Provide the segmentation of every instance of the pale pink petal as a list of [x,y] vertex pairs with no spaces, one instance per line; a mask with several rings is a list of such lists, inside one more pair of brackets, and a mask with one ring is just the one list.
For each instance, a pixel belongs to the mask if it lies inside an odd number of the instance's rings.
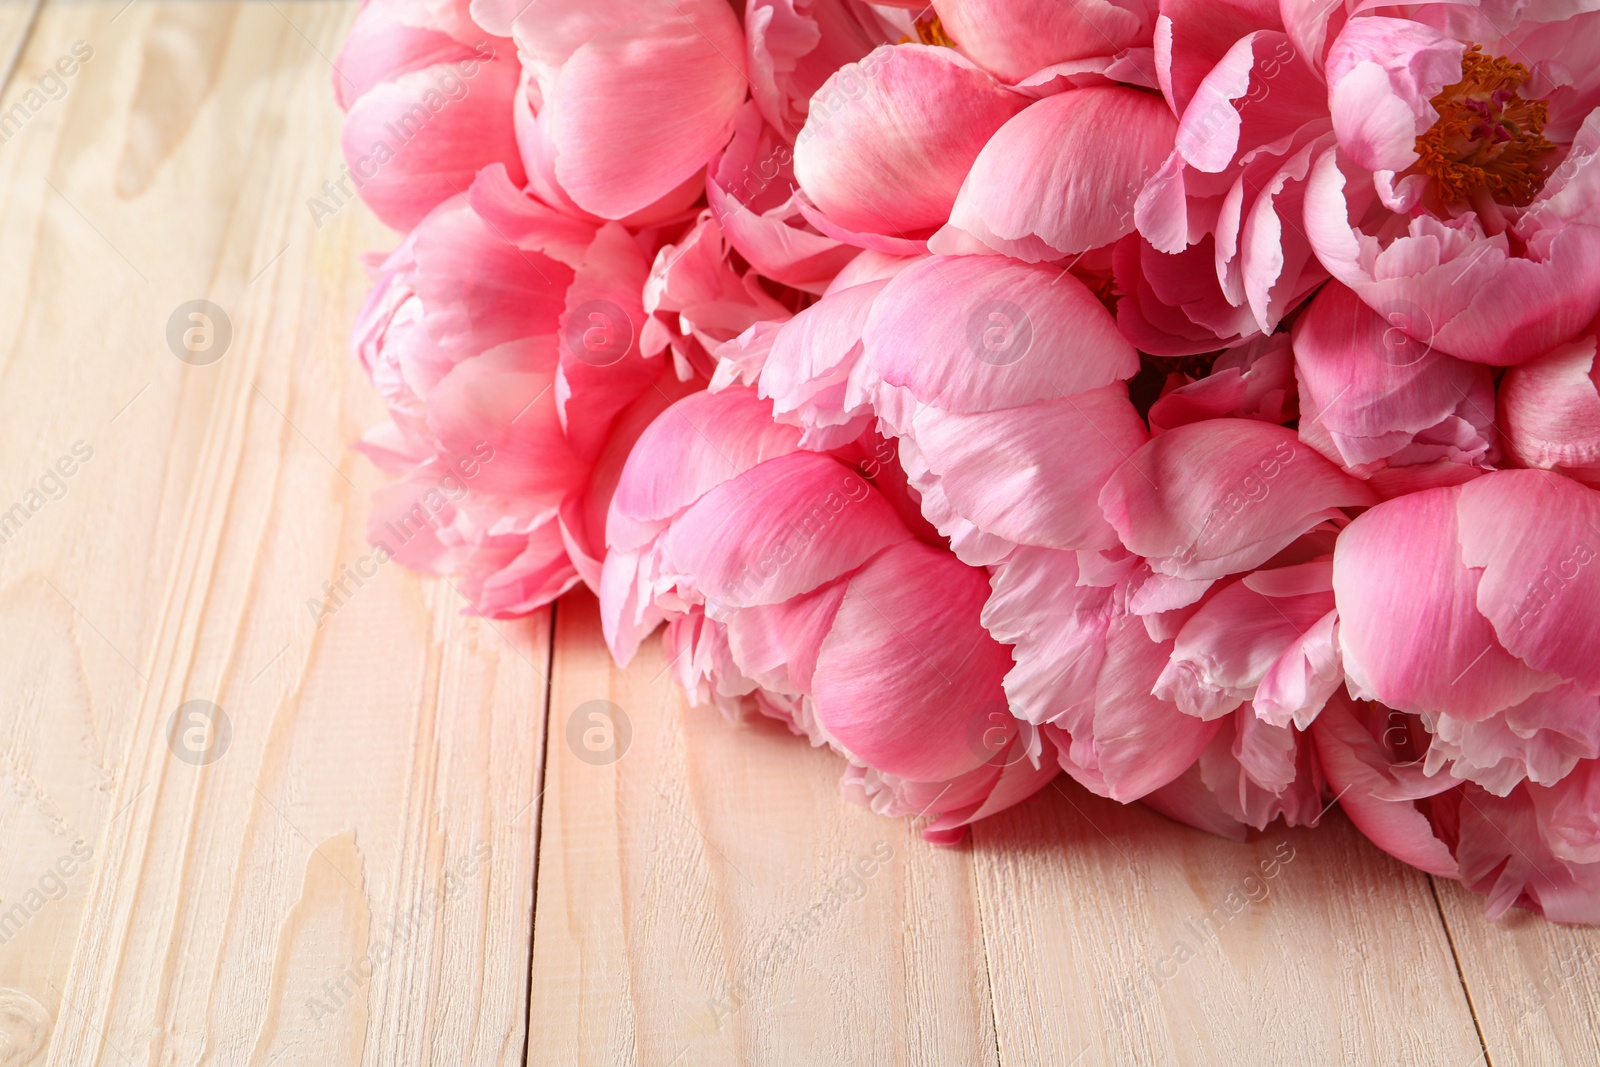
[[1340,534],[1334,557],[1334,585],[1340,620],[1340,649],[1352,693],[1407,711],[1449,713],[1465,719],[1481,719],[1556,685],[1560,679],[1537,672],[1505,651],[1488,619],[1478,612],[1478,574],[1463,564],[1457,524],[1457,499],[1464,489],[1432,489],[1385,502],[1364,513]]
[[665,556],[680,588],[704,600],[710,616],[722,619],[731,608],[776,603],[810,591],[858,567],[884,549],[911,536],[887,502],[861,476],[825,453],[797,452],[767,461],[709,491],[673,522],[665,541]]
[[[1184,625],[1176,639],[1172,655],[1155,685],[1155,695],[1175,702],[1185,713],[1206,719],[1217,718],[1253,698],[1257,687],[1276,661],[1334,607],[1331,585],[1299,595],[1281,596],[1265,595],[1244,582],[1235,582],[1210,599]],[[1331,578],[1331,566],[1325,562],[1291,568]]]
[[653,5],[649,15],[595,35],[566,57],[549,95],[554,117],[551,134],[557,153],[554,169],[565,191],[584,209],[605,218],[622,218],[647,207],[699,172],[730,136],[735,115],[746,94],[745,55],[738,20],[724,0],[677,0]]
[[1111,476],[1101,496],[1101,507],[1129,550],[1148,558],[1157,571],[1184,578],[1214,578],[1259,566],[1317,524],[1341,516],[1340,508],[1375,503],[1372,492],[1296,439],[1294,432],[1272,424],[1240,419],[1220,419],[1179,427],[1152,439]]
[[875,302],[863,332],[867,354],[886,383],[903,388],[921,402],[952,412],[982,411],[1073,395],[1130,377],[1138,371],[1138,354],[1119,334],[1109,314],[1083,283],[1059,270],[993,256],[931,257],[907,268],[893,278]]
[[1008,81],[1016,82],[1052,64],[1087,57],[1114,54],[1148,39],[1153,4],[1094,0],[1063,6],[1047,0],[938,0],[932,5],[952,39],[978,63]]
[[1253,418],[1280,424],[1296,420],[1298,409],[1293,356],[1287,333],[1259,337],[1218,357],[1205,377],[1165,393],[1151,406],[1148,417],[1153,432],[1159,433],[1185,424],[1218,418]]
[[1329,48],[1326,63],[1330,110],[1341,149],[1367,170],[1401,171],[1416,161],[1415,139],[1439,118],[1430,101],[1446,86],[1458,82],[1462,76],[1461,58],[1466,46],[1441,31],[1418,21],[1380,17],[1352,18]]
[[1011,646],[1014,663],[1005,679],[1006,695],[1015,714],[1031,723],[1077,722],[1092,714],[1095,684],[1106,652],[1106,635],[1113,599],[1111,590],[1080,584],[1079,556],[1071,552],[1024,547],[1016,550],[991,572],[992,593],[983,609],[982,624],[998,641]]
[[753,104],[746,104],[739,114],[732,139],[708,170],[706,186],[707,203],[730,244],[763,276],[807,292],[820,293],[843,266],[858,254],[859,250],[809,228],[791,194],[793,183],[793,148],[763,121]]
[[1001,680],[1009,657],[977,623],[988,589],[984,572],[962,565],[947,553],[912,540],[886,550],[853,577],[812,675],[817,718],[848,753],[889,774],[925,780],[947,779],[973,770],[990,754],[968,737],[975,723],[981,740],[984,709],[1002,698]]
[[[983,147],[962,185],[946,227],[929,240],[932,252],[948,252],[941,239],[957,229],[996,251],[1029,262],[1056,259],[1106,245],[1134,230],[1134,204],[1148,176],[1159,168],[1171,149],[1176,123],[1166,105],[1150,94],[1116,86],[1068,91],[1039,101],[1005,123]],[[1118,136],[1107,144],[1105,131],[1118,130]]]
[[1427,754],[1426,767],[1430,774],[1447,769],[1455,779],[1469,779],[1495,795],[1504,796],[1525,780],[1547,786],[1559,782],[1580,762],[1600,757],[1600,699],[1570,683],[1534,696],[1490,719],[1473,722],[1446,715],[1422,716],[1435,736]]
[[727,623],[728,638],[733,657],[742,672],[769,690],[804,694],[811,691],[813,671],[824,640],[831,629],[849,583],[835,580],[811,592],[775,603],[750,606],[732,613]]
[[795,144],[794,173],[807,198],[833,222],[850,230],[907,238],[922,238],[947,219],[964,176],[989,136],[1029,102],[1026,97],[1008,90],[947,48],[910,45],[883,47],[834,74],[812,98],[809,117]]
[[[1103,549],[1115,547],[1118,539],[1098,508],[1099,491],[1112,470],[1144,443],[1147,433],[1121,382],[1063,399],[994,412],[962,415],[926,408],[916,414],[907,430],[949,508],[982,531],[1013,542],[1063,549]],[[930,487],[918,479],[926,499]]]
[[1597,376],[1595,335],[1587,335],[1546,355],[1508,370],[1501,381],[1498,396],[1501,422],[1509,451],[1525,466],[1558,470],[1595,487],[1600,487],[1600,380]]
[[1600,864],[1600,761],[1584,760],[1573,772],[1551,787],[1529,787],[1528,792],[1538,814],[1540,827],[1553,854],[1559,859],[1575,863]]
[[800,434],[796,429],[773,422],[770,404],[746,389],[730,389],[716,393],[695,393],[679,401],[662,413],[639,438],[619,481],[607,525],[607,543],[614,548],[636,549],[648,542],[670,520],[717,485],[737,477],[758,464],[796,450]]
[[1071,744],[1061,743],[1063,769],[1091,791],[1125,803],[1136,799],[1176,779],[1199,757],[1219,726],[1182,713],[1172,704],[1150,695],[1152,687],[1170,652],[1171,642],[1152,642],[1137,616],[1123,616],[1112,621],[1106,635],[1106,653],[1097,683],[1092,724],[1065,729]]
[[1460,487],[1457,508],[1462,561],[1469,567],[1481,570],[1476,590],[1476,607],[1492,623],[1500,644],[1532,668],[1576,681],[1591,694],[1600,694],[1600,656],[1595,655],[1593,636],[1600,627],[1600,493],[1556,474],[1542,471],[1501,471]]
[[[1435,832],[1426,814],[1418,807],[1415,791],[1398,787],[1392,748],[1387,747],[1388,733],[1377,739],[1356,717],[1349,701],[1341,696],[1333,698],[1310,729],[1328,783],[1351,822],[1379,848],[1401,860],[1428,873],[1449,878],[1459,877],[1459,868],[1449,847]],[[1434,781],[1434,792],[1451,787],[1449,778]],[[1406,776],[1415,782],[1416,774]]]
[[1364,476],[1381,466],[1411,466],[1440,460],[1474,466],[1491,464],[1499,455],[1495,447],[1493,381],[1490,369],[1433,351],[1369,308],[1350,289],[1335,283],[1324,288],[1296,324],[1294,332],[1295,370],[1305,416],[1300,423],[1300,437],[1346,468]]

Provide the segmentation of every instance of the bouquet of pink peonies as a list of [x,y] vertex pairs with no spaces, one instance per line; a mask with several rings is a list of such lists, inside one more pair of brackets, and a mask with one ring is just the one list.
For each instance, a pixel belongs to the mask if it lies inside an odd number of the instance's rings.
[[845,758],[844,792],[887,815],[931,816],[924,836],[945,843],[1066,773],[1090,790],[1235,839],[1271,823],[1313,824],[1335,803],[1385,852],[1486,895],[1491,918],[1522,905],[1558,921],[1600,923],[1600,263],[1600,12],[1553,0],[1462,0],[1387,8],[1350,0],[937,0],[930,6],[831,0],[366,0],[337,66],[346,155],[367,204],[405,237],[379,266],[353,345],[393,416],[360,444],[395,480],[374,502],[372,529],[406,565],[451,577],[476,612],[499,618],[534,611],[581,581],[598,594],[609,648],[623,664],[656,629],[691,700],[768,715]]

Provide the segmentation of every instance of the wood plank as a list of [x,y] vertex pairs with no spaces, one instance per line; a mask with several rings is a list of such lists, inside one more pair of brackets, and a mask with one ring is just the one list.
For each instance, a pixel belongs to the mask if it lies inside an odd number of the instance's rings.
[[[837,788],[842,762],[763,720],[731,725],[714,708],[689,708],[653,639],[626,672],[613,667],[601,641],[596,601],[580,592],[558,605],[533,963],[529,1064],[598,1065],[843,1064],[889,1062],[942,1067],[997,1064],[971,854],[923,845],[908,821],[883,819],[843,800]],[[632,735],[620,758],[607,762],[621,730],[605,737],[607,705],[621,709]],[[588,752],[582,734],[596,727],[589,739],[603,754]]]
[[[356,8],[353,3],[194,4],[120,1],[46,6],[16,76],[31,79],[82,40],[94,54],[0,153],[0,248],[11,284],[0,288],[0,511],[21,499],[77,441],[93,454],[0,550],[0,675],[8,679],[0,721],[0,922],[20,902],[26,920],[0,944],[0,1031],[27,1036],[7,1064],[395,1064],[445,1049],[452,1063],[497,1064],[522,1060],[549,615],[510,625],[462,618],[454,590],[373,561],[363,535],[368,494],[382,479],[346,445],[380,414],[376,397],[345,351],[345,337],[368,284],[356,255],[395,240],[357,206],[316,227],[304,203],[339,173],[329,62]],[[200,297],[220,305],[231,324],[231,343],[207,366],[178,359],[166,336],[175,308]],[[170,728],[195,699],[220,706],[232,732]],[[311,607],[330,598],[338,608],[320,622]]]
[[45,0],[0,0],[0,103],[4,104],[0,110],[9,109],[15,102],[15,95],[9,92],[11,81],[22,56],[27,37]]
[[[685,707],[652,640],[628,671],[612,669],[601,646],[592,598],[564,600],[558,615],[533,970],[530,1064],[689,1063],[1283,1064],[1308,1051],[1322,1062],[1432,1064],[1466,1067],[1483,1061],[1479,1042],[1427,880],[1376,852],[1335,812],[1319,831],[1270,831],[1251,844],[1232,844],[1090,796],[1069,783],[977,827],[970,846],[952,850],[923,844],[906,821],[881,819],[844,801],[835,788],[840,761],[762,723],[728,726],[714,710]],[[894,854],[867,882],[863,900],[834,908],[811,937],[788,939],[782,931],[822,900],[838,871],[882,841]],[[578,750],[596,700],[621,708],[632,728],[631,745],[615,764],[590,765]]]
[[1279,1065],[1296,1062],[1467,1067],[1482,1062],[1480,1045],[1426,878],[1372,849],[1336,810],[1316,830],[1271,828],[1245,844],[1229,842],[1170,822],[1145,808],[1119,806],[1060,780],[1038,798],[975,828],[974,841],[1002,1064],[1158,1064]]
[[1467,989],[1494,1067],[1575,1067],[1600,1063],[1600,1034],[1595,1023],[1600,1017],[1600,930],[1553,924],[1517,909],[1493,924],[1483,918],[1483,899],[1450,880],[1436,880],[1436,887]]

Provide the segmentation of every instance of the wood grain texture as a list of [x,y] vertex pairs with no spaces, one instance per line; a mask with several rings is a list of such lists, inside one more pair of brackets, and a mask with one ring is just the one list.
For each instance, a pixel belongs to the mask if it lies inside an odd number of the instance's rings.
[[1493,925],[1483,920],[1483,900],[1452,881],[1436,882],[1443,913],[1492,1063],[1499,1067],[1576,1067],[1600,1062],[1600,930],[1550,924],[1524,911],[1515,911]]
[[[0,287],[0,329],[6,339],[0,396],[0,511],[32,490],[76,443],[93,454],[7,539],[0,561],[6,711],[0,723],[0,917],[21,920],[0,947],[0,1049],[7,1065],[516,1063],[522,1060],[549,615],[513,624],[463,619],[455,591],[374,561],[363,528],[376,473],[346,446],[380,411],[344,340],[368,283],[356,256],[395,240],[355,206],[316,226],[305,205],[340,164],[329,67],[354,5],[141,3],[52,4],[42,11],[12,85],[34,85],[78,41],[93,54],[0,150],[0,248],[11,284]],[[231,323],[231,341],[214,362],[180,360],[168,343],[169,316],[186,300],[213,300]],[[220,706],[226,731],[184,710],[197,699]]]
[[[600,638],[597,605],[588,594],[576,594],[558,607],[533,962],[529,1064],[828,1064],[890,1062],[923,1065],[997,1065],[973,862],[968,852],[925,848],[907,821],[883,819],[843,801],[838,789],[839,761],[765,720],[731,726],[714,708],[690,708],[652,640],[626,672],[612,666]],[[629,723],[632,738],[620,757],[608,762],[586,749],[583,736],[598,702]]]
[[[456,591],[373,560],[364,525],[377,474],[347,446],[381,411],[343,344],[367,284],[356,256],[394,242],[360,206],[317,221],[306,203],[340,174],[331,62],[355,9],[349,0],[46,3],[0,2],[0,59],[23,42],[0,103],[0,263],[0,679],[0,1067],[365,1065],[1076,1064],[1590,1064],[1600,1061],[1600,935],[1519,915],[1491,926],[1474,896],[1406,870],[1369,847],[1335,812],[1324,827],[1231,844],[1092,797],[1065,781],[949,850],[924,845],[913,822],[880,819],[839,796],[839,761],[764,721],[733,724],[684,700],[653,641],[627,671],[609,664],[588,593],[517,624],[462,618]],[[202,297],[223,309],[232,337],[215,362],[179,360],[167,337],[174,310]],[[191,700],[220,708],[209,730]]]

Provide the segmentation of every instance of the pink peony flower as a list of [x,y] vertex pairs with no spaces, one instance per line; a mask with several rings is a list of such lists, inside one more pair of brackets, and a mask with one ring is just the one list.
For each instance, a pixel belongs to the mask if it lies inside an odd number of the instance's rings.
[[1320,292],[1294,327],[1295,371],[1306,415],[1298,425],[1301,439],[1346,470],[1366,480],[1385,497],[1432,486],[1460,483],[1492,467],[1500,458],[1492,376],[1489,368],[1457,360],[1431,349],[1385,321],[1345,287],[1333,282]]
[[409,230],[438,204],[467,189],[480,169],[496,163],[504,165],[512,182],[520,186],[524,180],[511,121],[511,102],[520,73],[511,41],[487,33],[470,19],[464,0],[422,4],[400,0],[365,0],[335,65],[334,96],[347,115],[341,141],[351,178],[364,201],[382,221],[398,230]]
[[1385,502],[1357,519],[1341,534],[1334,556],[1333,582],[1339,617],[1339,645],[1351,694],[1419,717],[1436,738],[1428,753],[1427,773],[1445,770],[1503,797],[1524,780],[1552,787],[1581,761],[1600,757],[1600,677],[1586,639],[1600,595],[1600,493],[1555,474],[1536,470],[1488,473],[1462,486],[1426,490]]
[[479,613],[502,616],[526,613],[553,599],[583,575],[597,581],[601,526],[609,487],[597,472],[618,467],[642,421],[681,391],[667,364],[643,357],[636,337],[644,316],[638,300],[646,274],[645,250],[616,223],[600,226],[563,216],[513,188],[503,167],[485,170],[466,192],[433,210],[384,262],[356,329],[355,350],[389,407],[392,423],[369,433],[362,447],[377,464],[403,480],[379,494],[368,534],[408,567],[459,576],[463,593]]
[[1311,729],[1328,782],[1353,823],[1384,851],[1431,874],[1460,879],[1469,889],[1487,896],[1486,915],[1497,920],[1513,906],[1527,907],[1558,922],[1600,923],[1600,765],[1588,760],[1552,787],[1521,783],[1500,796],[1475,784],[1425,771],[1434,743],[1415,718],[1374,703],[1352,703],[1341,696],[1332,701]]
[[1595,113],[1600,74],[1591,60],[1600,14],[1536,4],[1514,10],[1476,4],[1422,6],[1409,18],[1351,16],[1331,39],[1324,64],[1335,144],[1320,150],[1307,182],[1306,230],[1322,264],[1391,323],[1447,354],[1477,363],[1519,364],[1576,337],[1600,311],[1600,160],[1600,114]]
[[954,840],[968,821],[1022,800],[1044,786],[1055,772],[1051,742],[1006,714],[1001,681],[1008,657],[978,624],[986,576],[915,536],[881,486],[836,454],[800,449],[798,431],[772,421],[770,406],[742,387],[689,396],[666,410],[641,437],[613,497],[601,593],[602,621],[611,650],[625,663],[658,620],[669,619],[669,650],[690,654],[682,674],[690,691],[733,709],[748,699],[816,744],[828,744],[851,760],[845,789],[887,814],[936,814],[925,833],[931,840]]

